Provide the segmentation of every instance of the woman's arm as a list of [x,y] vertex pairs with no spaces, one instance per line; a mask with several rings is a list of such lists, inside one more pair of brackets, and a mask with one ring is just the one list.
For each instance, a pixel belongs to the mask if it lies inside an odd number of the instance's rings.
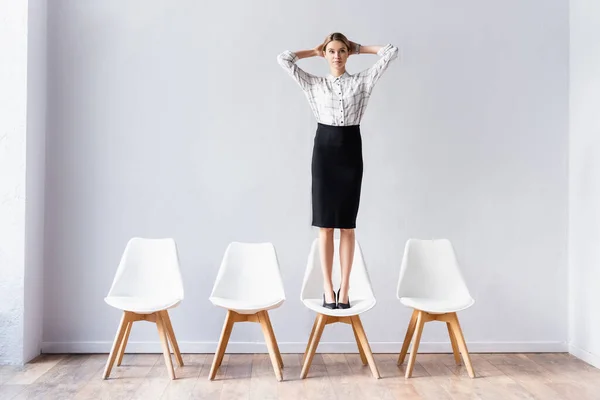
[[323,52],[320,50],[320,46],[318,46],[310,50],[302,50],[294,52],[285,51],[277,56],[278,62],[299,85],[304,90],[308,89],[319,80],[319,78],[301,69],[296,63],[297,60],[316,56],[323,56]]
[[313,48],[315,49],[307,50],[302,50],[294,52],[298,59],[308,58],[318,56],[322,56],[317,48]]
[[378,54],[381,58],[371,67],[359,73],[358,76],[362,78],[369,88],[373,88],[375,84],[386,70],[390,62],[398,57],[398,47],[388,44],[384,46],[376,45],[360,46],[360,54]]
[[[377,45],[361,46],[363,45],[360,46],[360,53],[358,54],[376,54],[385,46]],[[355,52],[355,48],[354,46],[352,54],[356,54]],[[356,45],[355,43],[351,43],[351,45]]]

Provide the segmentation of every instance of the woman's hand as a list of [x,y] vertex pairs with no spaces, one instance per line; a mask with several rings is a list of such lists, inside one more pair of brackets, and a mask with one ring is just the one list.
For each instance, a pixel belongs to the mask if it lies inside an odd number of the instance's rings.
[[321,43],[313,49],[315,56],[320,57],[324,57],[324,53],[322,49],[323,47],[323,43]]

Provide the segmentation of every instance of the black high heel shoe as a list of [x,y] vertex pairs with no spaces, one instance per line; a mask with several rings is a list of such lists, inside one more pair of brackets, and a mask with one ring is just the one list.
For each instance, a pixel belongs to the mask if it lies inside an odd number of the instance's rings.
[[335,292],[331,292],[333,293],[334,301],[333,303],[327,303],[325,297],[324,293],[323,295],[323,307],[329,309],[337,309],[337,303],[336,296]]
[[349,297],[347,303],[343,303],[339,301],[340,297],[340,289],[338,289],[337,296],[338,301],[337,308],[340,309],[347,309],[351,308]]

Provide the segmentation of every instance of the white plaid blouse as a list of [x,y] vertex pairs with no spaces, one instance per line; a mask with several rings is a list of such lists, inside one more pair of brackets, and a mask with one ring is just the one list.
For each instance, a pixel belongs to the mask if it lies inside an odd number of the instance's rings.
[[285,51],[278,56],[278,62],[302,88],[308,99],[311,108],[318,122],[334,126],[344,126],[359,125],[365,110],[373,88],[388,66],[390,62],[398,57],[398,47],[388,44],[376,53],[381,57],[373,66],[359,73],[351,75],[347,72],[336,78],[330,74],[326,77],[319,77],[306,72],[296,65],[297,57],[292,51]]

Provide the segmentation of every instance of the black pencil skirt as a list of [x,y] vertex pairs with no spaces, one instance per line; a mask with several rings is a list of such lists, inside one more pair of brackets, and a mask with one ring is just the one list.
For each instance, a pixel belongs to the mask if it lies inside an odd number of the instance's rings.
[[359,207],[363,172],[362,143],[359,125],[349,126],[332,126],[319,123],[315,136],[311,168],[312,176],[312,225],[317,227],[351,229],[356,228],[356,220]]

